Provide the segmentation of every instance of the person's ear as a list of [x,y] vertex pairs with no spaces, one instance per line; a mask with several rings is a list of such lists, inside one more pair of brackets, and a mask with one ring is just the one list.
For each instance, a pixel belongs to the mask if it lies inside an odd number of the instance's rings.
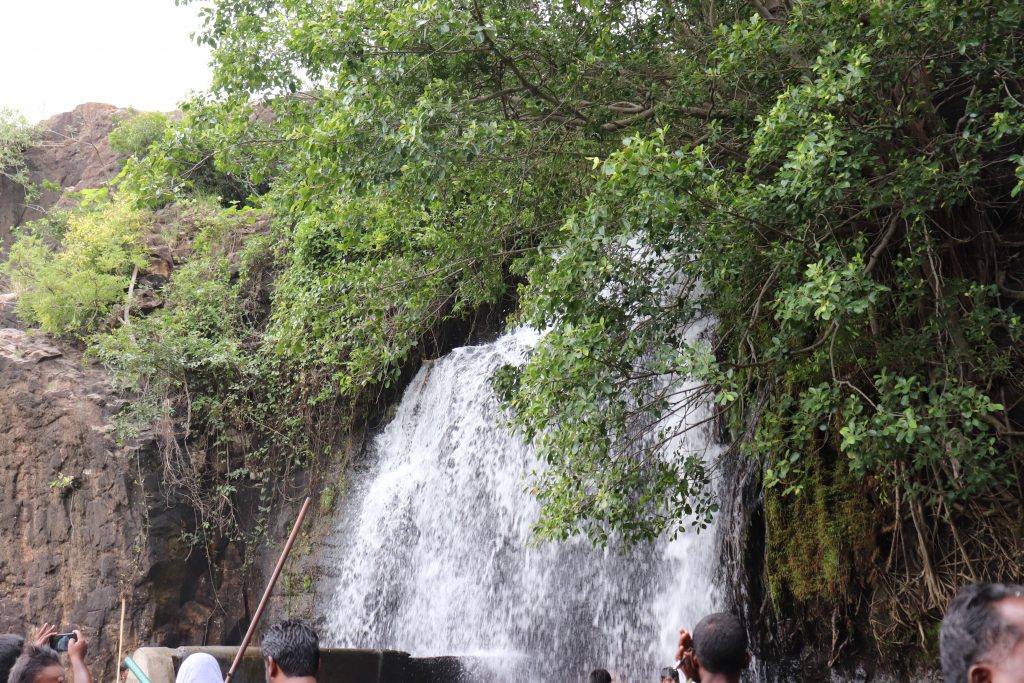
[[992,672],[988,665],[984,664],[970,666],[967,677],[968,683],[991,683],[992,679]]
[[272,679],[276,678],[280,674],[280,670],[279,666],[272,656],[266,656],[266,667],[268,678]]

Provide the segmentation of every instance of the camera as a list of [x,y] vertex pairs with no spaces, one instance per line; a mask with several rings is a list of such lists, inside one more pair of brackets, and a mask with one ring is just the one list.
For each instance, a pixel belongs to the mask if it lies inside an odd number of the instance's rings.
[[70,641],[78,639],[74,633],[60,633],[49,636],[48,643],[50,648],[58,652],[67,652]]

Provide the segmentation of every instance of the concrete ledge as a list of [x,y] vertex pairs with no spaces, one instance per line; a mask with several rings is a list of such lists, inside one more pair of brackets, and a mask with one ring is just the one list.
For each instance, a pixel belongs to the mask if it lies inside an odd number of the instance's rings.
[[[324,649],[321,653],[320,683],[457,683],[465,680],[464,667],[457,657],[412,658],[409,653],[387,650]],[[220,665],[222,673],[226,674],[237,651],[237,647],[212,646],[208,647],[184,647],[174,648],[146,647],[136,650],[132,657],[153,683],[174,683],[176,674],[185,658],[193,653],[205,652],[214,656]],[[232,683],[264,683],[265,669],[259,648],[250,647],[243,658]],[[129,683],[138,683],[134,676],[129,675]]]

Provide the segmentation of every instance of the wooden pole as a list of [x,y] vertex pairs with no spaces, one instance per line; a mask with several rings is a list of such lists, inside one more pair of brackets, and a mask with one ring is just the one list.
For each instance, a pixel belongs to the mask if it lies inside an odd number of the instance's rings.
[[225,678],[225,683],[230,683],[253,635],[271,594],[293,544],[298,535],[308,509],[312,501],[311,497],[306,497],[293,528],[252,619],[248,629],[241,643],[230,668]]
[[126,599],[122,596],[121,605],[120,620],[118,646],[117,666],[115,668],[115,679],[114,683],[120,683],[120,669],[123,658],[123,646],[124,626],[126,606]]

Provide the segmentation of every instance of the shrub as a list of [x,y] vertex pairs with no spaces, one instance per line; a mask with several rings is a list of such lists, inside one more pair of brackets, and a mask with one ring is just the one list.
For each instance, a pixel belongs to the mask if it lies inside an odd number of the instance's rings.
[[68,217],[67,230],[58,249],[50,247],[39,234],[32,232],[22,235],[12,247],[8,261],[2,268],[19,294],[18,312],[26,321],[37,324],[46,332],[56,335],[84,335],[98,328],[102,321],[110,316],[115,305],[123,301],[133,268],[145,266],[145,252],[140,241],[149,216],[146,212],[133,208],[127,201],[104,202],[95,209],[74,213]]
[[29,181],[27,168],[24,159],[24,150],[38,140],[38,129],[30,124],[24,116],[10,109],[2,108],[0,112],[0,176],[8,179],[26,188],[26,194],[32,194],[34,189]]
[[144,155],[150,146],[162,138],[169,123],[169,116],[159,112],[147,112],[137,113],[133,112],[128,117],[119,121],[108,136],[108,140],[113,150],[123,155],[140,157]]

